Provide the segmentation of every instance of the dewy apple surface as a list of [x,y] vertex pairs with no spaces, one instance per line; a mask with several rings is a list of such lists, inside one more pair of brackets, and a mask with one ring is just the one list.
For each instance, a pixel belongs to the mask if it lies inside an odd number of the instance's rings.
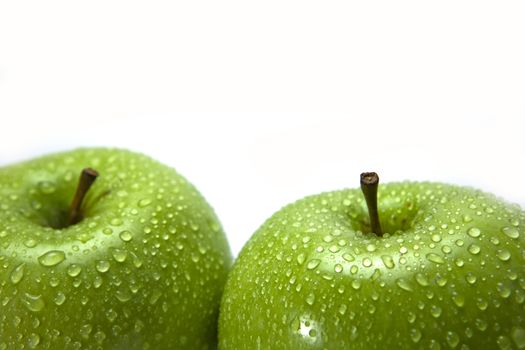
[[219,328],[219,350],[278,349],[282,350],[331,349],[410,349],[429,348],[500,349],[525,348],[525,213],[519,206],[509,204],[488,193],[454,185],[426,182],[401,182],[381,184],[377,201],[383,236],[377,235],[371,228],[367,207],[361,191],[349,189],[310,196],[284,207],[262,225],[243,248],[228,278],[222,301]]
[[[216,215],[197,190],[174,170],[143,155],[123,150],[98,148],[59,153],[0,168],[0,349],[37,348],[62,349],[170,349],[210,349],[216,342],[216,322],[222,290],[231,262],[231,255],[226,238]],[[90,189],[84,188],[84,201],[71,205],[81,170],[91,166],[100,174]],[[89,176],[95,176],[95,172],[87,171]]]

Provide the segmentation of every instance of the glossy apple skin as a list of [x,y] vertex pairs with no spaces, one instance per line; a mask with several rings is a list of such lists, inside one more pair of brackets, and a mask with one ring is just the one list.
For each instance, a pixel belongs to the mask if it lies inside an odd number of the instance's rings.
[[[0,349],[213,349],[216,345],[216,324],[221,294],[231,262],[230,250],[216,215],[197,190],[174,170],[140,154],[114,149],[82,149],[43,157],[0,169]],[[84,200],[84,219],[78,224],[60,229],[54,228],[64,225],[66,213],[76,188],[80,171],[85,167],[95,168],[101,174]]]
[[219,350],[267,349],[292,350],[311,349],[489,349],[525,347],[525,213],[517,206],[509,205],[488,194],[472,189],[433,183],[407,183],[380,185],[378,203],[384,231],[392,233],[380,238],[369,232],[366,204],[359,190],[345,190],[308,197],[284,208],[275,214],[256,232],[243,249],[230,274],[223,295],[219,325]]

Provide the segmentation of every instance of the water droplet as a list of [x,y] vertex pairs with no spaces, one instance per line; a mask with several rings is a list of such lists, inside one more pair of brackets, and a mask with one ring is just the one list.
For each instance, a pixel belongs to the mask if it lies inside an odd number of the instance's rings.
[[453,348],[454,348],[459,344],[460,340],[458,334],[452,331],[448,331],[446,337],[447,342],[450,347]]
[[512,218],[509,221],[512,225],[517,227],[518,225],[519,227],[519,219],[516,217]]
[[347,306],[346,304],[342,304],[339,308],[339,310],[338,310],[341,315],[344,315],[345,314],[347,310]]
[[110,220],[110,224],[114,226],[121,226],[123,224],[123,220],[119,218],[114,218]]
[[511,332],[511,336],[518,349],[524,349],[525,347],[525,329],[524,329],[520,327],[514,327]]
[[47,267],[51,267],[57,265],[63,261],[64,261],[66,257],[64,252],[59,250],[52,250],[47,252],[38,258],[38,260],[40,264]]
[[132,296],[129,290],[127,289],[118,289],[116,293],[116,298],[121,302],[126,302],[130,300],[131,300]]
[[101,286],[103,281],[101,277],[99,276],[95,276],[95,278],[93,280],[93,287],[97,288],[101,288],[99,287]]
[[334,268],[335,272],[338,273],[342,272],[343,270],[343,266],[340,264],[336,264]]
[[24,297],[22,300],[25,305],[29,310],[34,312],[38,312],[43,310],[45,306],[45,304],[43,300],[40,295],[33,295],[28,293],[24,293]]
[[497,338],[496,342],[498,346],[501,350],[508,350],[512,349],[512,345],[510,339],[507,337],[502,335]]
[[352,280],[351,284],[352,288],[356,290],[360,289],[361,285],[361,281],[357,279],[353,279],[355,280]]
[[307,304],[312,305],[314,304],[315,300],[315,295],[312,293],[311,293],[307,296],[306,300]]
[[464,260],[460,258],[456,258],[454,261],[456,265],[456,266],[460,267],[464,266]]
[[32,239],[28,239],[24,241],[24,245],[29,248],[32,248],[36,246],[37,244],[36,240]]
[[482,319],[477,318],[475,321],[476,328],[483,332],[484,331],[486,330],[488,325],[486,321]]
[[440,255],[433,253],[428,253],[426,256],[427,259],[432,262],[438,264],[442,264],[446,261]]
[[220,231],[221,231],[221,227],[220,223],[219,223],[215,221],[211,224],[211,226],[212,230],[217,233]]
[[479,254],[480,250],[481,250],[480,246],[479,246],[475,244],[471,244],[468,248],[468,251],[472,254],[476,255]]
[[135,323],[134,328],[135,332],[139,333],[143,329],[145,325],[141,320],[137,320]]
[[118,315],[116,311],[111,308],[109,308],[106,312],[106,316],[109,321],[112,322],[116,319]]
[[100,345],[106,338],[106,336],[104,332],[102,331],[98,331],[94,334],[94,338]]
[[76,235],[76,239],[77,239],[83,243],[85,243],[92,239],[93,237],[93,235],[89,233],[85,232],[83,232]]
[[465,299],[462,295],[456,294],[455,293],[452,297],[453,302],[459,307],[463,307],[465,303]]
[[481,235],[481,231],[477,228],[475,227],[471,227],[473,228],[468,229],[467,234],[472,237],[475,238],[479,237]]
[[152,305],[156,304],[158,300],[159,300],[162,295],[162,294],[159,290],[155,289],[151,294],[149,299],[149,303]]
[[32,333],[28,336],[27,343],[29,348],[32,349],[36,348],[40,343],[40,336],[34,333]]
[[506,261],[510,260],[511,256],[511,253],[506,249],[500,249],[502,250],[498,250],[496,256],[502,261]]
[[381,258],[383,262],[383,263],[387,268],[391,269],[395,267],[394,261],[392,257],[388,255],[382,255]]
[[80,266],[76,264],[72,264],[68,267],[67,272],[67,274],[72,277],[76,277],[77,276],[81,273],[82,269],[81,266]]
[[110,268],[110,264],[108,261],[104,260],[100,260],[96,262],[96,268],[99,272],[103,273],[107,272]]
[[309,269],[311,270],[316,268],[320,264],[321,260],[317,259],[311,259],[307,264],[307,269]]
[[136,268],[140,268],[143,264],[143,263],[142,259],[138,256],[132,253],[131,254],[133,258],[133,264]]
[[42,181],[38,183],[38,187],[41,193],[46,194],[51,194],[55,192],[56,191],[56,187],[55,184],[49,181]]
[[511,290],[506,284],[499,282],[497,285],[497,287],[499,294],[502,298],[508,298],[511,294]]
[[355,261],[355,257],[352,255],[348,253],[344,253],[342,256],[345,261],[350,262]]
[[61,292],[58,292],[54,298],[53,301],[54,301],[56,305],[60,306],[61,305],[65,302],[66,298],[65,294]]
[[487,301],[481,298],[477,298],[476,303],[477,307],[482,311],[486,310],[488,306],[488,305]]
[[190,229],[191,227],[192,231],[197,232],[200,228],[198,224],[194,222],[190,222]]
[[416,273],[415,276],[415,278],[418,284],[420,284],[422,286],[428,286],[429,284],[429,282],[426,276],[422,273]]
[[113,248],[112,251],[112,255],[115,261],[121,263],[125,261],[127,257],[127,251],[122,249],[117,248]]
[[373,281],[377,280],[380,276],[381,274],[381,270],[377,268],[374,271],[374,272],[370,277],[371,280]]
[[125,230],[121,232],[120,232],[119,236],[123,242],[128,242],[132,240],[132,233],[130,231],[126,230]]
[[448,281],[447,278],[439,274],[437,274],[436,279],[436,284],[441,287],[445,286],[446,285]]
[[10,277],[11,282],[16,285],[17,284],[21,281],[24,276],[24,273],[25,263],[22,263],[19,265],[11,272]]
[[297,262],[301,265],[305,262],[305,258],[306,260],[305,254],[301,253],[297,256]]
[[434,234],[431,236],[431,240],[436,243],[440,242],[442,239],[442,237],[438,234]]
[[363,266],[366,267],[370,267],[372,265],[372,261],[368,258],[364,258],[362,262]]
[[420,340],[422,336],[421,330],[414,328],[410,330],[410,337],[414,343],[418,343]]
[[408,314],[407,321],[410,323],[414,323],[417,318],[416,314],[412,312],[408,312],[407,316]]
[[336,246],[337,245],[332,245],[331,247],[330,245],[329,251],[333,253],[336,253],[340,251],[340,247]]
[[86,339],[88,339],[92,331],[92,326],[89,324],[85,324],[80,327],[79,332],[82,337]]
[[472,221],[472,217],[468,215],[464,215],[463,217],[463,221],[466,223],[468,223]]
[[396,280],[396,283],[398,287],[406,291],[408,291],[410,292],[414,290],[407,280],[403,278],[400,278]]
[[437,318],[441,316],[442,311],[441,307],[440,307],[436,305],[432,305],[430,309],[430,312],[433,317]]
[[49,282],[50,286],[55,287],[57,287],[60,283],[60,279],[55,276],[51,276],[53,277],[50,277]]
[[151,199],[147,198],[145,198],[138,201],[138,206],[141,207],[145,207],[151,204],[152,203]]
[[473,284],[475,283],[477,279],[475,275],[470,272],[465,276],[466,280],[469,284]]

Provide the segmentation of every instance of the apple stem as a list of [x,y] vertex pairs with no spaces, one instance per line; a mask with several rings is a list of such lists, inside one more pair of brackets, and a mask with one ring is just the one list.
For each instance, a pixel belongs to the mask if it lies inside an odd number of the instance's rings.
[[91,168],[84,168],[81,173],[75,195],[71,204],[69,214],[68,225],[73,225],[79,222],[82,218],[81,206],[86,194],[99,175],[97,171]]
[[379,176],[374,172],[365,172],[361,174],[360,179],[361,189],[365,198],[368,210],[372,232],[381,237],[383,236],[383,232],[381,228],[378,212],[377,199],[377,193],[379,180]]

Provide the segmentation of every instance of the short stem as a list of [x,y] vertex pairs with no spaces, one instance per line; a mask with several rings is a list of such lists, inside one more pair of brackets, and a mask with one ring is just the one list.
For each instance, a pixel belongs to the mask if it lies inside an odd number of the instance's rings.
[[361,185],[361,189],[364,195],[368,209],[370,221],[372,232],[379,236],[383,236],[383,232],[381,228],[378,212],[377,201],[377,194],[379,179],[378,175],[374,172],[366,172],[361,174],[360,181]]
[[89,168],[84,168],[81,173],[78,184],[77,189],[70,207],[68,225],[73,225],[79,222],[82,218],[81,206],[86,194],[92,185],[95,181],[99,174],[96,170]]

